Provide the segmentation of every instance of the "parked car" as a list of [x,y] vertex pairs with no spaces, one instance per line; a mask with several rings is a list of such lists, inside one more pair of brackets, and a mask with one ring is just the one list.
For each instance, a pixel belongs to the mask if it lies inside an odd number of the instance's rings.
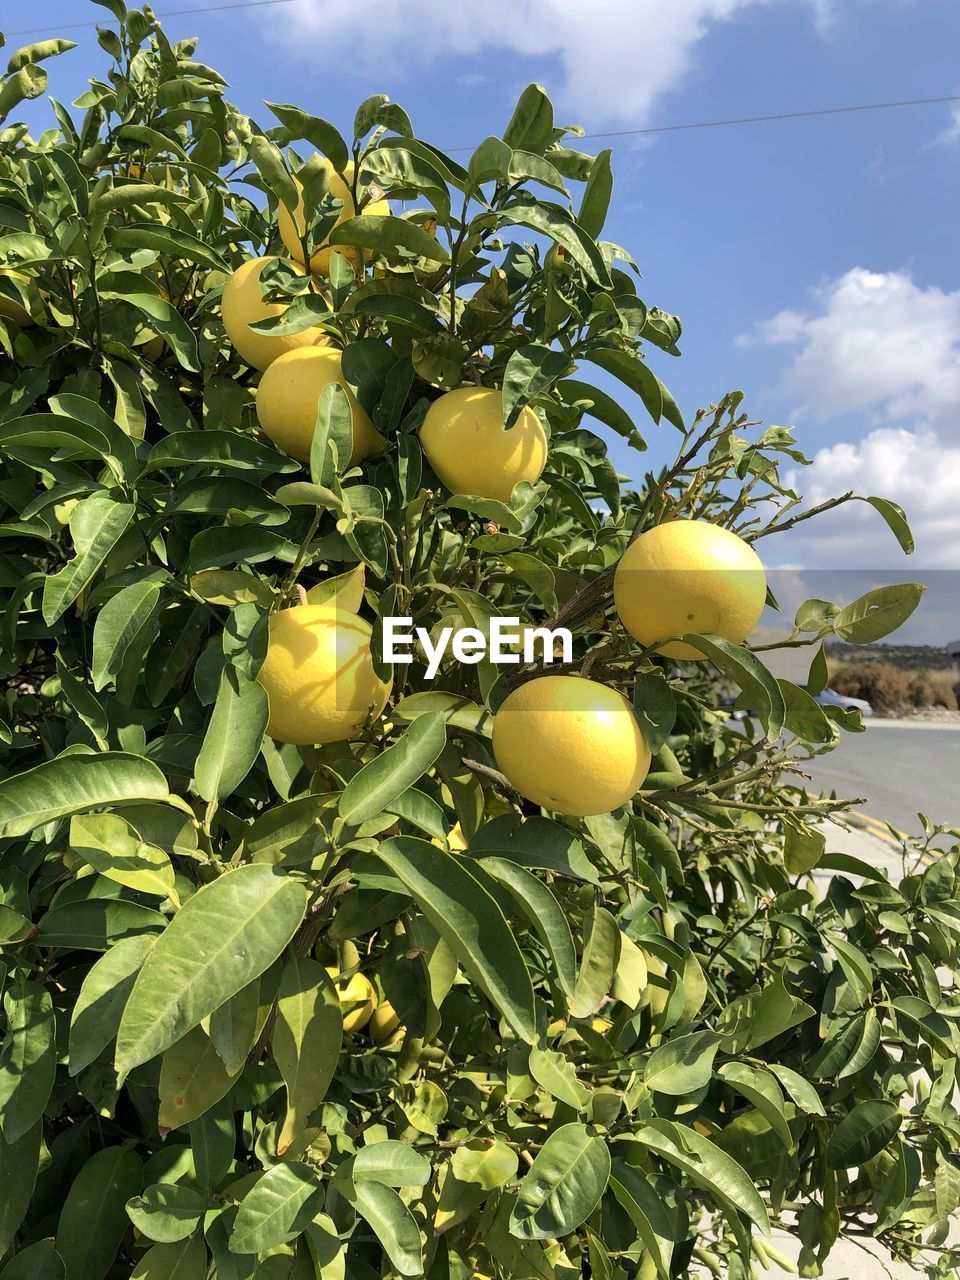
[[836,706],[843,710],[859,710],[864,719],[873,715],[873,709],[870,703],[866,700],[839,694],[830,688],[826,688],[814,697],[821,706]]

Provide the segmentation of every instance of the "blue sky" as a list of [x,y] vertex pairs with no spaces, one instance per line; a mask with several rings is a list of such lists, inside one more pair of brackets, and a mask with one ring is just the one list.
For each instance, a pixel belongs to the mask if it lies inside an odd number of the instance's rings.
[[[640,296],[684,318],[683,357],[650,356],[687,413],[734,387],[743,388],[753,417],[797,424],[799,443],[816,462],[796,483],[814,501],[848,488],[893,497],[904,505],[918,532],[918,553],[907,562],[869,508],[826,517],[764,548],[781,566],[823,568],[960,570],[960,267],[956,231],[960,192],[960,110],[958,104],[585,143],[614,146],[615,194],[605,234],[630,248],[644,273]],[[407,108],[420,132],[443,147],[468,145],[501,128],[522,85],[535,78],[547,87],[562,119],[592,132],[960,92],[960,7],[952,0],[668,0],[486,0],[481,4],[452,4],[439,0],[294,0],[271,7],[167,18],[171,37],[200,35],[199,56],[227,76],[233,102],[265,122],[264,99],[290,101],[348,128],[356,103],[370,92],[385,92]],[[82,46],[51,66],[53,93],[68,101],[103,64],[91,32],[69,32]],[[107,11],[73,0],[44,0],[42,26],[99,18]],[[675,443],[666,427],[648,432],[655,462]],[[621,469],[637,474],[637,463],[614,443],[611,452]],[[198,7],[197,0],[169,0],[156,11]],[[15,28],[28,26],[19,6]]]

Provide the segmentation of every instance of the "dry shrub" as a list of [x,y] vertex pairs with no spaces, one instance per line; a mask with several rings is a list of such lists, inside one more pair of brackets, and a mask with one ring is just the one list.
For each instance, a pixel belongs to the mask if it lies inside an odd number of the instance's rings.
[[907,675],[888,663],[873,661],[862,665],[846,664],[838,667],[831,680],[832,687],[840,694],[866,699],[878,714],[897,712],[911,701],[910,692],[911,682]]
[[883,661],[869,661],[861,664],[846,663],[838,665],[831,673],[831,686],[840,694],[867,699],[879,714],[897,713],[910,707],[919,708],[934,706],[957,710],[960,703],[960,684],[952,671],[923,669],[907,673]]

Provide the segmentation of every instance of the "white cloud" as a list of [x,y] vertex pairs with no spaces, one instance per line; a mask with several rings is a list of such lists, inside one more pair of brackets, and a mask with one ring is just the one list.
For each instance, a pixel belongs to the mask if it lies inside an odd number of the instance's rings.
[[950,111],[950,120],[948,124],[933,140],[932,146],[943,145],[957,147],[960,143],[960,102],[953,105]]
[[[714,24],[732,18],[744,10],[777,0],[592,0],[487,0],[481,5],[431,0],[367,0],[362,13],[362,36],[358,36],[357,0],[299,0],[283,12],[283,30],[313,56],[322,49],[324,65],[333,65],[339,57],[358,70],[412,71],[448,59],[502,51],[558,62],[558,77],[545,76],[560,108],[595,128],[604,123],[644,124],[656,100],[680,84],[695,64],[696,47]],[[808,0],[819,25],[830,7],[828,0]]]
[[960,407],[960,291],[948,294],[933,286],[920,287],[904,272],[872,272],[858,266],[814,291],[819,310],[814,313],[784,310],[759,326],[755,334],[740,343],[756,341],[800,347],[783,379],[782,390],[820,419],[877,406],[889,422],[909,417],[939,418],[942,412]]
[[[741,344],[760,341],[796,349],[780,389],[802,405],[798,415],[802,443],[804,417],[824,420],[852,413],[861,414],[866,431],[861,439],[836,442],[816,452],[812,467],[794,472],[789,481],[804,494],[805,505],[814,505],[847,490],[891,498],[905,508],[917,538],[916,561],[930,567],[960,569],[960,293],[917,285],[906,272],[873,272],[857,267],[815,290],[816,311],[781,310]],[[790,560],[839,568],[897,563],[897,547],[869,505],[852,504],[797,528],[777,543]]]

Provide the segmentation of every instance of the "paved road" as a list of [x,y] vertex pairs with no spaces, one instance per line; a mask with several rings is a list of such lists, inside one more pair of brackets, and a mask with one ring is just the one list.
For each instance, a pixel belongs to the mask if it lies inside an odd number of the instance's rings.
[[817,759],[810,769],[816,783],[827,793],[834,789],[844,798],[866,797],[865,813],[884,820],[907,832],[921,832],[916,812],[922,811],[933,821],[960,826],[960,729],[953,726],[873,719],[864,734],[846,734],[836,751]]

